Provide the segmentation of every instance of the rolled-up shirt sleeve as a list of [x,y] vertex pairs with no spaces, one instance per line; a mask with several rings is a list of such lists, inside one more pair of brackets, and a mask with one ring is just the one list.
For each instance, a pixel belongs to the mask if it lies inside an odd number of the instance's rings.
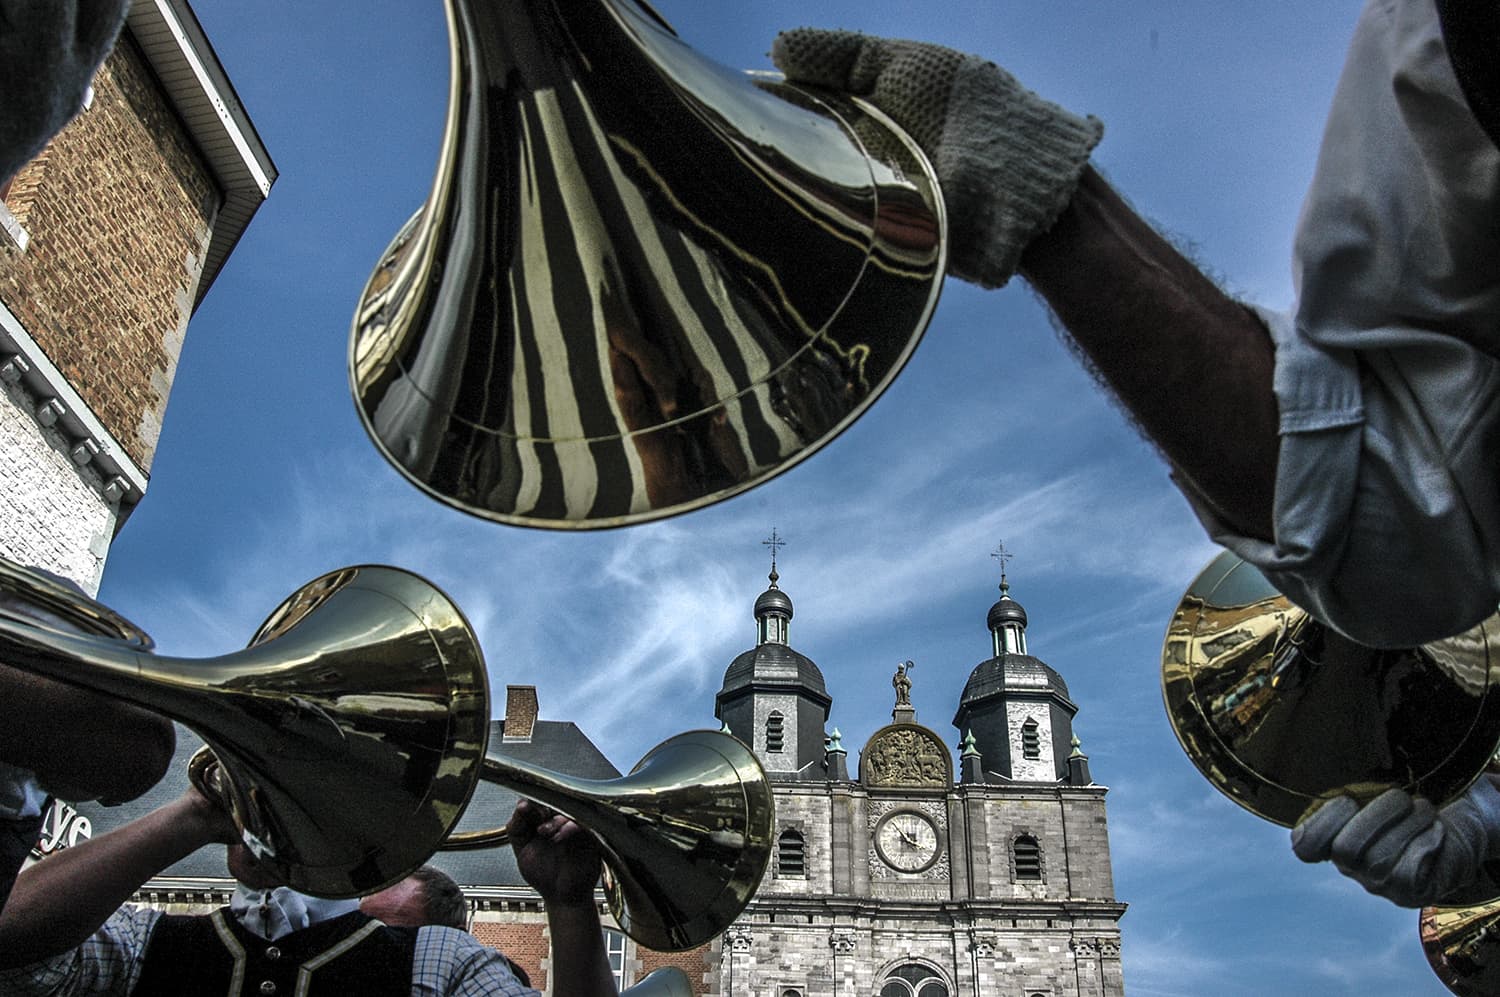
[[1432,4],[1409,0],[1371,0],[1361,17],[1331,111],[1314,180],[1299,222],[1295,259],[1298,300],[1293,315],[1262,314],[1276,346],[1275,389],[1281,418],[1272,543],[1237,535],[1189,493],[1195,510],[1215,540],[1254,564],[1293,602],[1355,640],[1374,646],[1407,647],[1467,630],[1495,612],[1500,596],[1500,365],[1492,354],[1500,335],[1500,154],[1469,113],[1450,66]]

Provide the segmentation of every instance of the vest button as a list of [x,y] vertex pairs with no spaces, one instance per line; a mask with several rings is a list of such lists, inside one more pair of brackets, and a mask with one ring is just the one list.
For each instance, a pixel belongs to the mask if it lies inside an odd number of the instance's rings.
[[274,961],[279,960],[282,954],[280,949],[276,946],[268,946],[264,953],[266,960]]
[[264,995],[274,995],[277,991],[277,986],[272,980],[265,980],[259,986],[259,992]]

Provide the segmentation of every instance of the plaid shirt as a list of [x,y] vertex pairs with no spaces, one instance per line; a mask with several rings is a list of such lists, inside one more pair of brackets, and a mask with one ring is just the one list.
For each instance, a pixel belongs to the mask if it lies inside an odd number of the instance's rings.
[[[140,976],[152,932],[161,912],[128,904],[115,912],[97,932],[74,950],[24,968],[0,972],[0,994],[11,997],[71,997],[75,995],[131,995]],[[430,926],[417,929],[410,994],[414,997],[539,997],[537,991],[521,986],[498,951],[479,942],[466,932],[451,928]]]

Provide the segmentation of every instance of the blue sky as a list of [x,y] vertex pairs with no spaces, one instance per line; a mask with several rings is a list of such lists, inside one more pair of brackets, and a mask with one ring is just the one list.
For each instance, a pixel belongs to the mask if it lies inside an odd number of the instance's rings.
[[[195,6],[282,176],[191,325],[146,499],[115,541],[100,597],[152,632],[164,654],[221,655],[241,646],[267,612],[296,586],[329,569],[365,561],[402,565],[433,579],[463,607],[483,639],[498,700],[506,683],[536,684],[545,718],[576,720],[621,768],[671,733],[708,725],[725,665],[754,641],[751,607],[770,566],[761,542],[774,527],[789,541],[779,560],[783,586],[797,606],[790,640],[821,665],[834,701],[831,718],[852,754],[890,716],[890,672],[911,657],[918,718],[956,744],[951,718],[968,671],[990,653],[983,617],[997,594],[996,544],[1010,548],[1012,593],[1029,611],[1031,651],[1062,672],[1081,708],[1076,724],[1096,779],[1107,786],[1117,894],[1132,906],[1123,921],[1126,986],[1132,995],[1443,994],[1418,945],[1416,915],[1371,898],[1327,868],[1305,868],[1291,856],[1284,831],[1241,812],[1205,783],[1178,748],[1161,705],[1157,670],[1162,633],[1184,587],[1214,553],[1152,452],[1075,362],[1023,284],[988,294],[950,280],[928,333],[907,370],[870,414],[821,453],[774,482],[714,508],[641,528],[576,535],[517,530],[477,521],[426,499],[383,463],[361,429],[348,393],[345,359],[352,308],[382,248],[424,197],[433,172],[448,66],[441,4],[398,0],[346,4],[197,0]],[[1097,0],[955,3],[653,0],[688,43],[731,67],[769,68],[765,54],[777,29],[811,23],[937,41],[993,57],[1042,94],[1106,122],[1096,162],[1147,215],[1237,294],[1275,308],[1290,303],[1290,236],[1357,5],[1352,0],[1242,4]]]

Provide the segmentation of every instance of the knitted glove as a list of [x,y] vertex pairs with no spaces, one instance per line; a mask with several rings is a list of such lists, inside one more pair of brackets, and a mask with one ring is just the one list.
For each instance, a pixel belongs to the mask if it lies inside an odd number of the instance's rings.
[[956,276],[984,287],[1002,287],[1015,271],[1022,251],[1033,238],[1051,227],[1070,199],[1090,153],[1102,136],[1103,126],[1095,117],[1081,118],[1037,96],[993,63],[931,44],[887,40],[845,31],[803,29],[781,33],[773,44],[771,59],[790,81],[846,92],[868,99],[905,129],[933,162],[946,206],[949,225],[949,269]]
[[82,107],[84,95],[98,67],[109,52],[120,29],[129,5],[128,0],[0,0],[0,184],[7,180],[36,154]]
[[1475,904],[1495,898],[1500,892],[1486,865],[1500,857],[1500,789],[1496,777],[1485,774],[1459,798],[1440,809],[1423,799],[1393,788],[1362,807],[1349,797],[1339,797],[1324,804],[1292,831],[1292,847],[1297,857],[1309,863],[1331,859],[1340,871],[1360,883],[1368,891],[1404,907]]

